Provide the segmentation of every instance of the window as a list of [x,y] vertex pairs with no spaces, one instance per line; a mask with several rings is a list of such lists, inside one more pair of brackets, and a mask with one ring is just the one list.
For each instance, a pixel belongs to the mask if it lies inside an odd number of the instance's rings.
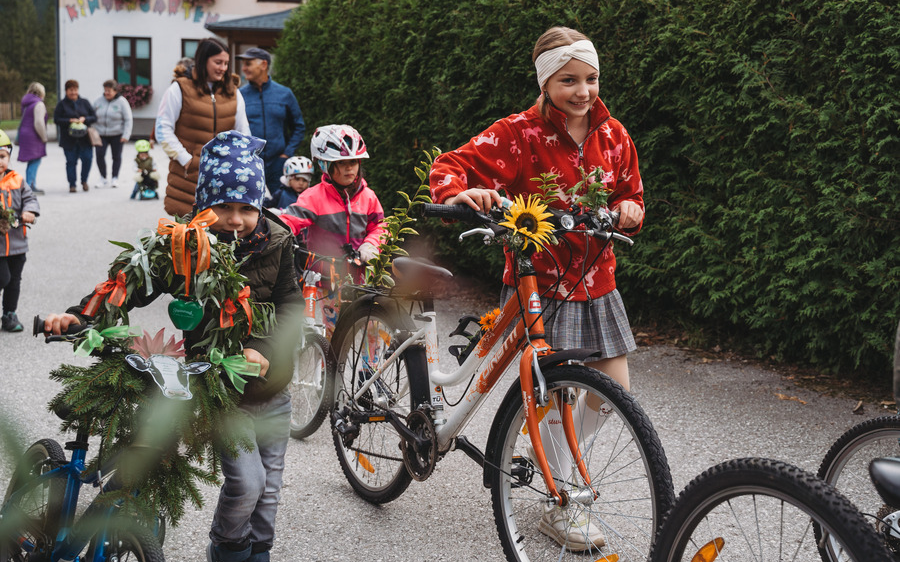
[[114,37],[114,75],[117,82],[134,86],[151,84],[151,38]]
[[196,39],[182,39],[182,43],[181,54],[182,58],[194,58],[197,48],[199,44],[200,40]]

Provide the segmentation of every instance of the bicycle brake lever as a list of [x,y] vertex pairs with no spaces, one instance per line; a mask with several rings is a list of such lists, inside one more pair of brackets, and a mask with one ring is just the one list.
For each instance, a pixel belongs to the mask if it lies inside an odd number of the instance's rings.
[[631,238],[628,237],[621,234],[615,232],[611,234],[612,238],[623,242],[629,245],[629,246],[633,246],[634,242]]
[[459,241],[461,241],[465,238],[473,235],[480,234],[484,235],[485,239],[489,239],[494,237],[494,232],[487,228],[475,228],[464,232],[459,235]]

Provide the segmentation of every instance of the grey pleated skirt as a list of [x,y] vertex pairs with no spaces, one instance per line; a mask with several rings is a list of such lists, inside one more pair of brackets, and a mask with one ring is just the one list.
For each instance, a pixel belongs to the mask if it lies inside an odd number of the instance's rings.
[[[603,358],[618,357],[636,349],[636,344],[630,326],[622,299],[617,289],[592,301],[564,301],[541,298],[546,340],[554,349],[586,348],[600,350]],[[501,294],[501,307],[505,304],[509,298],[515,297],[515,290],[511,287],[504,285]]]

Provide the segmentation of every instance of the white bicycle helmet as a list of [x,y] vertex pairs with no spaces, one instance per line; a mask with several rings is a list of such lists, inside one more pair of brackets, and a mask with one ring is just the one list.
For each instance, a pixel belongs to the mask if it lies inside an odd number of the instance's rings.
[[369,158],[364,140],[357,130],[348,125],[327,125],[316,129],[311,140],[311,150],[313,159],[317,161],[323,172],[327,173],[328,163],[345,160]]
[[294,156],[287,159],[283,167],[283,175],[287,177],[298,174],[312,176],[314,172],[312,161],[308,158],[302,156],[298,157]]
[[287,159],[283,167],[283,174],[280,179],[282,185],[289,188],[289,176],[298,175],[306,176],[307,181],[310,181],[314,172],[312,161],[308,158],[302,157],[292,157]]

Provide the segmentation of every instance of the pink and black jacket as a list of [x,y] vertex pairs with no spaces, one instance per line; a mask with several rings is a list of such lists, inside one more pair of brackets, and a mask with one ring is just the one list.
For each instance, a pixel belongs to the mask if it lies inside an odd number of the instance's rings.
[[296,237],[303,229],[307,229],[307,241],[309,250],[318,254],[336,257],[344,256],[343,246],[349,243],[353,249],[357,249],[366,241],[377,247],[384,232],[384,214],[383,209],[375,193],[368,187],[365,180],[361,179],[359,188],[347,198],[343,189],[336,188],[327,174],[323,174],[322,182],[302,192],[295,203],[286,207],[280,219],[289,226]]

